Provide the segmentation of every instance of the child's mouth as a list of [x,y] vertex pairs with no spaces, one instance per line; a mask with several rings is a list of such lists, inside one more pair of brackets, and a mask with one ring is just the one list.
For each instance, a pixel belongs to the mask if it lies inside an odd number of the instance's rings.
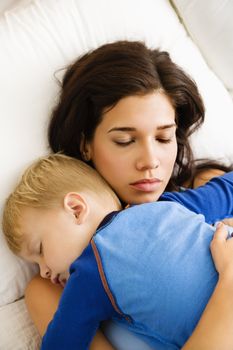
[[60,280],[60,275],[59,273],[56,277],[51,279],[51,282],[54,284],[59,284],[64,288],[67,281],[65,278],[61,278]]

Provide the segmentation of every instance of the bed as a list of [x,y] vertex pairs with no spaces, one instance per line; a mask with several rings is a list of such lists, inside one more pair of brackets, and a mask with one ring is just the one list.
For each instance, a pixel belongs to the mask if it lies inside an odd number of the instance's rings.
[[[0,3],[0,119],[0,157],[1,161],[0,180],[0,206],[1,214],[5,199],[25,167],[35,158],[49,152],[46,137],[46,131],[50,113],[58,94],[57,79],[60,79],[64,71],[59,69],[68,65],[79,55],[104,43],[122,39],[145,41],[149,46],[167,50],[175,61],[180,65],[196,80],[206,106],[206,119],[204,125],[191,137],[192,147],[197,158],[208,157],[228,164],[233,162],[233,142],[232,138],[233,122],[233,26],[230,16],[233,12],[233,2],[192,0],[62,0],[5,0]],[[37,266],[29,264],[14,256],[9,250],[0,231],[0,350],[13,350],[40,349],[40,337],[29,316],[24,301],[24,292],[26,284],[38,271]]]

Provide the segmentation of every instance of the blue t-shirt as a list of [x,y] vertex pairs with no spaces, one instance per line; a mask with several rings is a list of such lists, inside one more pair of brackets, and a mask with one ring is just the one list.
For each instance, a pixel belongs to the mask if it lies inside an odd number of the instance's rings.
[[145,342],[157,350],[167,350],[180,349],[192,333],[216,285],[218,276],[213,263],[209,248],[215,229],[205,222],[211,223],[233,215],[233,172],[218,178],[215,178],[206,185],[195,190],[190,190],[180,193],[165,193],[158,202],[135,205],[123,211],[110,214],[102,223],[88,246],[80,257],[74,261],[70,268],[70,277],[65,288],[57,311],[47,330],[42,343],[42,349],[87,349],[101,322],[112,318],[123,326],[137,334]]

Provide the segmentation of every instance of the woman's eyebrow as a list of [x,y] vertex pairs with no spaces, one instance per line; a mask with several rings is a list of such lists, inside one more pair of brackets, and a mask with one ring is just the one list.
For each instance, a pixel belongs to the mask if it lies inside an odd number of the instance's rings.
[[129,132],[136,131],[136,128],[130,127],[113,127],[115,128],[111,128],[108,132],[109,133],[115,131],[122,131]]
[[[115,131],[130,132],[135,131],[138,129],[131,127],[115,127],[111,128],[108,132],[109,133]],[[175,127],[177,127],[176,123],[170,123],[172,124],[168,124],[162,125],[157,127],[157,130],[162,130],[169,129]]]
[[157,130],[161,130],[168,129],[175,127],[177,127],[176,123],[171,123],[173,124],[169,124],[160,126],[157,127]]

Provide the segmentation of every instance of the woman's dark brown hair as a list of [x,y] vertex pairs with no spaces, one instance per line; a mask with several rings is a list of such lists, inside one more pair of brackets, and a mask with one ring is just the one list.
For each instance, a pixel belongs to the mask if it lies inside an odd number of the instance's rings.
[[175,185],[180,185],[191,176],[193,156],[188,138],[199,126],[204,120],[204,105],[195,83],[185,72],[172,61],[168,53],[155,49],[148,49],[143,42],[119,41],[114,43],[106,44],[91,52],[84,55],[68,68],[62,81],[60,99],[54,109],[50,123],[48,133],[49,144],[53,152],[62,152],[67,155],[82,159],[80,147],[83,134],[86,141],[91,141],[98,125],[102,121],[103,111],[114,106],[121,98],[132,95],[144,95],[159,89],[163,91],[169,98],[176,111],[177,134],[178,150],[173,177],[170,181],[167,190],[175,189]]

